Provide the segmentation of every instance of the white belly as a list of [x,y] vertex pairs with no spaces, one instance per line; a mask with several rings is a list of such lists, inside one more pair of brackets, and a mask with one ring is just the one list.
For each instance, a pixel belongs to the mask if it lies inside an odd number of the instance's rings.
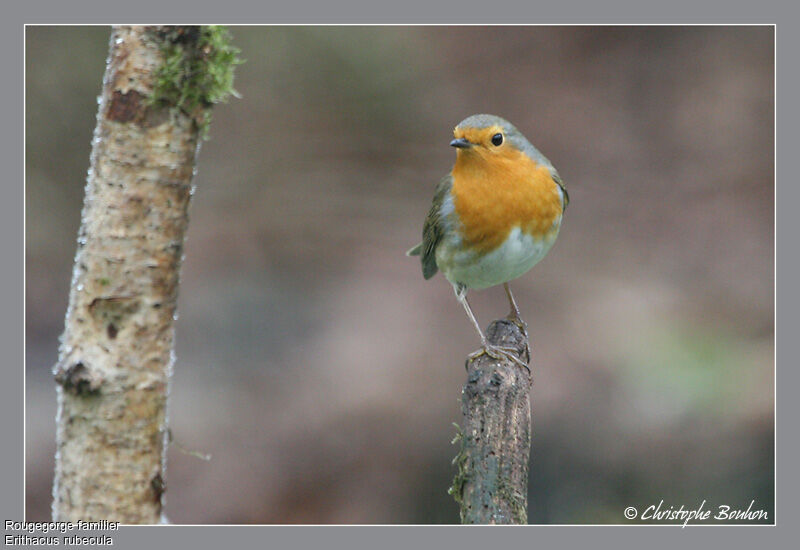
[[471,289],[481,289],[501,284],[517,278],[529,270],[545,256],[552,246],[558,233],[557,229],[544,239],[535,239],[521,232],[519,228],[514,227],[505,242],[493,251],[481,257],[470,251],[459,251],[460,238],[452,232],[437,246],[436,255],[437,265],[449,281],[454,284],[460,283]]

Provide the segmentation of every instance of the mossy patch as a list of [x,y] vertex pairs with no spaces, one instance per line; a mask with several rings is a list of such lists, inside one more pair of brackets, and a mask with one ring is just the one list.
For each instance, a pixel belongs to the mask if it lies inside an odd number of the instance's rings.
[[467,468],[467,457],[464,451],[464,434],[459,424],[453,423],[456,429],[456,434],[451,442],[454,445],[458,445],[459,449],[455,457],[453,458],[452,463],[456,468],[456,472],[448,492],[453,498],[459,506],[462,522],[464,518],[463,501],[463,492],[468,473]]
[[189,26],[159,27],[154,33],[161,46],[164,62],[157,70],[153,92],[149,99],[150,103],[178,109],[194,118],[204,138],[207,137],[210,120],[210,107],[216,104],[226,102],[231,96],[240,97],[233,86],[235,67],[245,61],[240,58],[241,51],[233,45],[229,29],[224,26]]
[[525,496],[520,493],[509,484],[506,476],[499,476],[498,494],[501,500],[508,504],[511,517],[512,523],[517,524],[527,524],[527,509]]

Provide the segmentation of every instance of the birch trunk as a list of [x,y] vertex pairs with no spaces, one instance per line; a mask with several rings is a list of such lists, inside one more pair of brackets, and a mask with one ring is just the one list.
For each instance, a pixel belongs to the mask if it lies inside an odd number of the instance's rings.
[[173,339],[179,279],[199,134],[195,119],[175,108],[150,106],[147,100],[152,94],[156,69],[164,62],[160,47],[166,31],[175,32],[176,27],[113,27],[97,119],[67,315],[55,372],[58,397],[56,469],[54,487],[53,519],[59,521],[106,520],[132,524],[160,523],[165,487],[165,455],[167,440],[167,398],[173,358]]

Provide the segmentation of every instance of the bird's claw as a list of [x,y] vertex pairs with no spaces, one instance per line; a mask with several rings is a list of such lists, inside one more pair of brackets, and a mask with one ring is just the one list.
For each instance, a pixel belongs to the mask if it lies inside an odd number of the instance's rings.
[[527,338],[528,333],[527,331],[528,325],[525,321],[521,319],[518,315],[512,312],[505,318],[518,327]]
[[525,339],[525,352],[529,362],[531,357],[531,352],[529,342],[529,337],[527,329],[529,325],[517,315],[513,310],[506,318],[520,329]]
[[517,357],[513,352],[517,350],[513,348],[506,348],[485,343],[482,347],[468,355],[468,360],[473,360],[485,354],[492,358],[502,361],[507,359],[526,369],[530,374],[530,369],[527,364]]

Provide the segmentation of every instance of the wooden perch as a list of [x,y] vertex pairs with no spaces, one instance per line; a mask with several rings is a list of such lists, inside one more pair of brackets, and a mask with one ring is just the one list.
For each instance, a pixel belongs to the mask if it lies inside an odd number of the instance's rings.
[[[468,377],[462,392],[463,425],[457,438],[462,444],[454,462],[459,468],[450,491],[460,506],[461,522],[465,524],[527,524],[527,491],[531,436],[530,393],[532,382],[530,372],[509,360],[497,360],[485,354],[467,362]],[[486,332],[489,343],[513,349],[516,356],[525,361],[527,339],[520,328],[508,319],[492,321]]]

